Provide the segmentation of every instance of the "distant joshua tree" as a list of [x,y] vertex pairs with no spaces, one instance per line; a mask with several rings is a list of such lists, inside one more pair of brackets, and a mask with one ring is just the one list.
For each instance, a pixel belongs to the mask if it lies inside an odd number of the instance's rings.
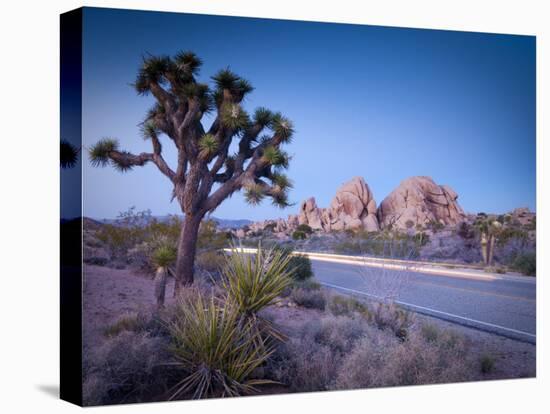
[[480,238],[481,251],[484,265],[488,266],[492,266],[494,261],[494,251],[496,242],[502,231],[502,224],[498,221],[487,218],[487,216],[482,216],[478,215],[478,218],[475,223],[475,226],[479,232]]
[[[287,192],[291,185],[289,178],[281,172],[288,167],[290,156],[280,148],[282,144],[289,143],[293,135],[293,127],[291,121],[279,113],[275,113],[265,108],[257,108],[251,118],[241,106],[242,101],[253,89],[250,83],[228,69],[221,70],[213,77],[214,89],[196,80],[202,62],[193,52],[181,52],[173,56],[149,56],[145,58],[138,72],[134,87],[139,95],[152,95],[156,102],[146,115],[141,125],[141,131],[144,138],[151,141],[153,152],[135,154],[119,149],[118,140],[104,137],[89,150],[93,166],[105,166],[110,164],[119,171],[124,172],[151,162],[173,183],[172,199],[177,199],[185,216],[178,245],[176,268],[176,288],[192,283],[198,231],[201,221],[206,214],[212,212],[227,198],[243,188],[246,201],[254,205],[259,203],[266,197],[270,197],[275,205],[283,208],[289,205]],[[177,165],[172,169],[162,156],[161,134],[165,136],[177,149]],[[209,129],[205,129],[200,119],[209,112],[214,112],[213,123]]]

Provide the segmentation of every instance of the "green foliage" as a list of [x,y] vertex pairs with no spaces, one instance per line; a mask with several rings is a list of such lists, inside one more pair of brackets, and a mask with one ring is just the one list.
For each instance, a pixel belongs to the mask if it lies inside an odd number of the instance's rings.
[[431,230],[435,233],[439,231],[444,229],[445,226],[440,222],[435,220],[431,220],[427,223],[426,227]]
[[218,226],[215,220],[209,219],[207,220],[203,220],[199,229],[197,244],[197,248],[200,250],[218,250],[222,249],[226,247],[230,244],[231,239],[231,235],[225,232],[218,231]]
[[61,168],[73,168],[76,164],[78,157],[78,152],[77,148],[67,141],[65,140],[61,140],[60,149],[60,162]]
[[200,138],[199,143],[198,142],[201,157],[205,158],[209,158],[215,154],[219,147],[218,140],[211,134],[205,134]]
[[485,354],[480,358],[480,369],[483,374],[487,374],[492,372],[494,370],[495,366],[495,359],[491,355]]
[[273,146],[269,146],[264,149],[263,154],[263,160],[267,163],[271,165],[279,165],[281,164],[283,160],[282,155],[280,150]]
[[118,151],[119,147],[118,141],[114,139],[110,138],[103,138],[90,148],[89,152],[89,156],[92,164],[95,168],[99,166],[104,167],[109,164],[109,153],[113,151]]
[[310,258],[304,255],[296,254],[290,256],[288,267],[291,271],[293,279],[297,281],[303,281],[309,279],[313,276],[312,264]]
[[170,400],[191,394],[193,398],[201,398],[213,396],[236,396],[256,391],[256,386],[268,383],[272,381],[251,378],[253,372],[268,359],[272,351],[266,346],[257,346],[264,342],[258,331],[248,322],[241,322],[239,310],[228,302],[220,303],[213,296],[205,300],[201,293],[197,293],[184,298],[178,305],[174,320],[168,324],[174,342],[172,351],[179,367],[185,372],[185,376],[174,388]]
[[306,308],[324,310],[326,306],[326,298],[324,293],[322,290],[308,289],[297,287],[292,290],[290,296],[291,300],[298,305]]
[[522,253],[517,255],[513,262],[511,266],[513,270],[519,271],[525,275],[532,276],[536,275],[536,252],[528,252],[526,253]]
[[268,127],[271,123],[273,118],[273,114],[269,109],[262,107],[255,109],[253,120],[254,118],[254,123],[259,125],[263,127]]
[[165,244],[157,247],[153,253],[152,257],[152,261],[157,267],[161,267],[165,268],[174,263],[175,263],[177,256],[177,251],[174,245]]
[[299,231],[303,232],[307,234],[312,234],[313,232],[313,230],[309,225],[305,224],[301,224],[297,227],[297,231]]
[[289,179],[287,175],[280,173],[273,173],[271,177],[271,181],[272,181],[274,185],[278,186],[281,190],[285,190],[289,189],[293,187],[292,181]]
[[347,297],[339,295],[334,295],[331,299],[329,303],[329,308],[332,313],[336,316],[346,315],[347,316],[357,313],[365,317],[369,318],[369,311],[367,305],[361,302],[356,299],[351,297]]
[[421,326],[421,333],[422,337],[427,341],[425,342],[437,342],[438,338],[440,337],[441,333],[438,327],[433,324],[429,323],[426,323]]
[[280,295],[290,285],[293,274],[293,269],[289,268],[290,257],[277,249],[264,250],[260,244],[255,255],[240,254],[235,252],[227,257],[227,262],[223,269],[222,276],[222,286],[227,292],[228,300],[235,304],[240,313],[246,317],[255,315],[262,309],[272,304],[275,298]]
[[252,183],[245,186],[244,191],[244,196],[247,203],[252,205],[256,205],[260,204],[265,197],[265,192],[262,186],[256,183]]
[[295,240],[304,240],[307,238],[307,234],[306,233],[302,231],[297,230],[292,233],[292,238]]
[[105,337],[113,337],[118,335],[122,332],[127,331],[135,332],[139,332],[144,330],[146,326],[146,322],[143,316],[144,315],[129,313],[123,315],[116,321],[105,328],[104,333]]
[[248,115],[239,104],[233,103],[225,103],[220,109],[220,116],[222,124],[226,127],[230,129],[238,131],[244,129],[249,125],[250,121]]
[[287,118],[283,116],[279,113],[276,113],[272,119],[272,128],[275,133],[275,135],[281,139],[281,142],[287,143],[291,142],[294,131],[293,123]]
[[462,221],[457,227],[457,233],[461,238],[466,239],[471,239],[475,237],[475,233],[473,228],[468,222]]

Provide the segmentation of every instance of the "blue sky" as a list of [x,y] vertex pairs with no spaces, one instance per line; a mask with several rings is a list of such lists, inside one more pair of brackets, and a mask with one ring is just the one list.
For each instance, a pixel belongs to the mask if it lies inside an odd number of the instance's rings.
[[[294,121],[296,129],[295,140],[286,148],[293,157],[288,173],[296,185],[289,196],[297,205],[284,210],[277,209],[267,201],[257,207],[247,206],[239,193],[225,201],[213,215],[223,218],[247,218],[255,220],[285,216],[297,211],[300,200],[315,195],[319,206],[327,206],[340,185],[354,176],[363,176],[373,191],[378,204],[407,176],[430,175],[438,184],[449,184],[460,195],[459,202],[467,212],[505,212],[522,205],[535,209],[535,132],[535,37],[319,23],[87,8],[84,13],[83,144],[88,147],[104,136],[117,137],[123,148],[133,152],[150,151],[149,144],[140,138],[138,125],[153,102],[153,97],[138,97],[131,86],[143,54],[173,54],[181,50],[192,50],[204,60],[199,79],[206,82],[218,70],[227,66],[251,82],[257,88],[245,101],[245,109],[265,106],[282,112]],[[92,168],[86,155],[83,163],[84,183],[84,214],[96,218],[114,217],[132,205],[141,210],[149,208],[156,215],[180,212],[177,203],[170,203],[171,187],[167,179],[151,164],[122,175],[111,168]],[[166,159],[174,165],[175,153],[166,140]]]

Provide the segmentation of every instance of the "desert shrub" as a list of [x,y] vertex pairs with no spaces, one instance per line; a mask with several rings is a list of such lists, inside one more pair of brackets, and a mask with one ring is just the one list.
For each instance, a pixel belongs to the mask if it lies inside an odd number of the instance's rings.
[[108,262],[108,259],[104,257],[96,257],[95,256],[91,257],[84,258],[84,263],[100,266],[106,266]]
[[345,353],[350,352],[356,341],[366,335],[373,330],[363,318],[355,318],[343,316],[331,316],[329,315],[306,325],[301,335],[311,337],[319,344],[329,347],[335,353]]
[[525,253],[518,254],[512,263],[511,267],[515,270],[529,276],[536,276],[536,252],[527,252]]
[[201,224],[198,235],[197,243],[197,247],[199,250],[218,250],[229,246],[231,241],[231,234],[226,232],[220,232],[218,229],[218,225],[216,221],[211,219],[209,220],[204,220]]
[[222,272],[221,285],[227,292],[228,299],[235,304],[239,312],[245,316],[251,316],[272,303],[291,283],[293,270],[289,268],[290,256],[277,249],[266,250],[258,246],[256,254],[252,255],[235,253],[228,255]]
[[326,305],[326,300],[324,292],[320,290],[312,289],[308,289],[299,287],[297,288],[293,288],[290,295],[290,298],[293,302],[302,307],[315,309],[324,310]]
[[374,311],[371,313],[373,321],[379,329],[385,330],[389,330],[395,334],[399,339],[404,340],[407,338],[409,329],[413,323],[413,318],[411,313],[392,304],[379,303],[374,307]]
[[159,337],[152,337],[148,333],[124,331],[108,340],[101,346],[93,351],[92,355],[87,358],[84,365],[83,399],[85,405],[94,405],[152,401],[162,398],[169,386],[173,373],[166,363],[170,358],[167,348],[168,344],[165,338]]
[[304,240],[307,238],[307,234],[306,233],[302,231],[297,230],[292,233],[292,238],[295,240]]
[[409,229],[413,228],[415,225],[415,223],[411,220],[407,220],[405,223],[406,228]]
[[426,227],[433,231],[435,233],[439,231],[444,229],[445,226],[440,222],[436,220],[430,220],[426,225]]
[[513,239],[516,239],[523,242],[527,241],[529,237],[528,232],[522,229],[511,226],[509,226],[502,228],[499,233],[497,239],[497,244],[501,246],[505,245],[508,242]]
[[440,330],[434,324],[426,323],[421,326],[421,334],[424,339],[428,342],[436,342],[438,339],[440,335]]
[[143,331],[147,327],[147,322],[146,318],[143,314],[139,313],[128,313],[123,315],[113,323],[108,325],[104,330],[104,335],[108,337],[112,337],[118,335],[122,332],[126,331],[135,332]]
[[369,313],[367,305],[361,302],[354,298],[338,295],[334,295],[329,302],[329,308],[333,315],[337,316],[346,315],[351,315],[357,313],[365,317],[369,317]]
[[199,268],[208,272],[217,272],[221,270],[226,262],[226,259],[224,254],[217,251],[202,251],[197,254],[196,260],[196,264]]
[[338,359],[334,357],[333,353],[329,347],[319,344],[310,336],[302,337],[292,338],[288,341],[279,345],[266,367],[267,375],[274,380],[288,386],[290,391],[299,392],[328,390],[338,371]]
[[480,366],[480,369],[481,373],[486,374],[490,373],[494,370],[495,364],[495,359],[491,355],[485,354],[483,355],[482,355],[479,362]]
[[472,380],[477,378],[468,358],[464,341],[453,341],[441,340],[428,342],[419,335],[413,335],[405,341],[396,341],[382,332],[377,335],[364,336],[345,357],[334,385],[334,389],[349,389],[370,387],[427,384]]
[[313,230],[309,225],[305,224],[301,224],[297,226],[296,230],[299,231],[303,232],[307,234],[312,234],[313,232]]
[[311,261],[308,256],[302,255],[292,255],[289,260],[288,267],[292,272],[292,276],[294,280],[301,281],[311,278],[313,275],[312,265]]
[[178,306],[175,318],[169,323],[173,342],[172,352],[176,360],[176,366],[182,369],[184,377],[178,384],[169,399],[190,396],[196,399],[211,396],[236,396],[256,391],[256,386],[271,382],[267,380],[252,378],[254,371],[267,360],[272,350],[263,345],[263,339],[250,322],[243,322],[239,309],[229,302],[223,303],[212,297],[204,299],[201,293],[184,297]]
[[457,229],[457,233],[461,238],[466,239],[471,239],[475,237],[475,229],[468,222],[464,221],[463,221],[458,224]]

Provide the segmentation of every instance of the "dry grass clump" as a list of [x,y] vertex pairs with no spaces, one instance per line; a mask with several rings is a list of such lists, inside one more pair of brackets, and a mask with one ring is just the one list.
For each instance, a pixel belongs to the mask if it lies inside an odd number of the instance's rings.
[[101,347],[97,348],[84,367],[85,380],[83,386],[83,397],[85,405],[95,405],[125,403],[162,400],[173,374],[171,368],[165,364],[171,358],[167,350],[168,342],[166,338],[160,337],[154,337],[144,332],[137,332],[123,331],[118,335],[108,339]]
[[312,289],[297,287],[292,290],[290,294],[290,299],[298,305],[306,308],[324,310],[326,305],[326,298],[325,294],[322,290],[318,289]]
[[367,318],[371,317],[367,305],[352,297],[347,297],[339,295],[333,295],[329,303],[329,308],[333,315],[339,316],[344,315],[353,315],[355,312]]
[[108,337],[116,336],[125,331],[136,332],[142,331],[146,328],[147,322],[145,315],[141,313],[126,313],[113,323],[107,326],[104,330],[104,335]]
[[206,250],[208,251],[203,251],[197,254],[196,261],[196,265],[202,270],[212,273],[216,273],[220,271],[225,263],[226,263],[226,259],[224,254],[214,250]]

